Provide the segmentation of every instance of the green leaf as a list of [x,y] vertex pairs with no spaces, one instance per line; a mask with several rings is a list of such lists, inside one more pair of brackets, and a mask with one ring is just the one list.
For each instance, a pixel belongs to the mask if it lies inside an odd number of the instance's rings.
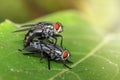
[[26,32],[15,33],[11,33],[14,31],[20,29],[18,24],[16,24],[8,20],[0,24],[0,80],[119,80],[120,76],[119,70],[120,66],[120,44],[119,46],[120,41],[119,34],[115,33],[111,33],[104,35],[99,34],[95,28],[93,27],[86,21],[75,11],[66,11],[56,13],[43,17],[43,18],[32,21],[32,23],[34,23],[42,21],[49,21],[54,22],[58,21],[62,23],[64,26],[64,31],[62,34],[64,37],[64,41],[63,43],[64,47],[70,50],[72,56],[71,59],[74,63],[72,64],[67,64],[73,68],[70,70],[65,67],[61,63],[51,62],[51,70],[48,70],[47,65],[47,60],[45,59],[43,63],[40,63],[39,58],[38,56],[26,56],[17,50],[23,48],[23,42],[24,36]]

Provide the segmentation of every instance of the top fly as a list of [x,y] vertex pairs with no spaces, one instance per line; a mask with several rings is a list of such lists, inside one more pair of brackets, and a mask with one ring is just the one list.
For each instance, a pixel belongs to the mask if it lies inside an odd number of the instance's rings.
[[63,25],[62,24],[58,22],[54,23],[44,22],[40,22],[36,24],[31,24],[20,26],[23,27],[29,27],[24,29],[23,29],[15,31],[15,32],[19,32],[28,30],[27,34],[25,36],[24,41],[24,45],[25,47],[30,45],[30,42],[32,42],[34,38],[35,40],[36,38],[40,40],[48,39],[52,40],[56,45],[57,41],[57,38],[55,37],[61,37],[61,43],[60,44],[62,48],[62,42],[63,38],[62,35],[58,34],[63,31]]

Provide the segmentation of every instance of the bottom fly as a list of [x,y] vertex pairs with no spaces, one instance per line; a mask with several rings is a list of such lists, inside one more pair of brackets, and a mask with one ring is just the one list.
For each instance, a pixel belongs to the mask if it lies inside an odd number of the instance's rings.
[[[41,57],[40,58],[41,61],[45,56],[47,58],[48,62],[48,69],[50,69],[50,61],[53,61],[51,60],[58,62],[62,62],[64,66],[70,69],[72,69],[70,67],[66,65],[66,62],[71,63],[73,63],[69,60],[70,58],[70,54],[68,50],[62,48],[62,47],[55,45],[51,43],[47,43],[43,42],[45,43],[38,41],[34,41],[29,44],[31,45],[26,47],[22,50],[26,50],[33,53],[29,53],[31,54],[38,53],[40,53]],[[29,55],[30,54],[28,53],[25,55]]]

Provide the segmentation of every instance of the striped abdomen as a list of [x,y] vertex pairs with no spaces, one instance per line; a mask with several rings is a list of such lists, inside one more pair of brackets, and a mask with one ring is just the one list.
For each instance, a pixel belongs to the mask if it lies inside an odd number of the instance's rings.
[[30,30],[25,36],[24,41],[24,45],[25,47],[30,45],[31,42],[33,42],[33,40],[37,40],[40,39],[38,40],[42,39],[41,40],[45,38],[46,37],[42,34],[41,30],[37,31],[39,30]]
[[31,29],[25,36],[23,43],[24,43],[24,47],[31,45],[30,44],[30,42],[32,42],[33,31]]

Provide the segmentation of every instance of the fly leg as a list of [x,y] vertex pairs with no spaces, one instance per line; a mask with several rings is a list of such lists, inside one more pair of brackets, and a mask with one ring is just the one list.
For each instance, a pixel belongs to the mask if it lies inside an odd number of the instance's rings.
[[51,39],[53,44],[54,44],[55,47],[57,43],[57,38],[55,36],[51,36],[50,39]]
[[63,65],[68,68],[71,69],[73,68],[71,68],[67,65],[66,65],[65,61],[62,60]]
[[[60,37],[61,39],[60,45],[63,49],[62,42],[63,44],[63,36],[59,34],[55,34],[54,36],[53,34],[54,38],[56,38],[57,41],[57,38],[56,37]],[[57,43],[58,42],[56,42],[56,43]]]
[[66,61],[69,63],[73,63],[73,62],[67,59]]
[[40,42],[40,50],[41,48],[40,53],[40,62],[43,62],[44,55],[43,52],[43,48],[41,43],[43,42],[41,40]]

